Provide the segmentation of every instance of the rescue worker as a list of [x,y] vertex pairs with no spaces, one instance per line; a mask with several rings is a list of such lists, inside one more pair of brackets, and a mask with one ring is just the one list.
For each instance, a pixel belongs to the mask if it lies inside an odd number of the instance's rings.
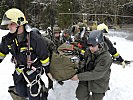
[[61,42],[61,37],[60,36],[61,30],[59,26],[58,25],[54,25],[53,30],[53,40],[52,40],[55,44],[57,49],[62,43]]
[[40,29],[34,28],[32,28],[31,32],[37,33],[39,35],[43,37],[45,43],[46,43],[48,51],[49,51],[49,56],[51,60],[52,52],[57,50],[54,49],[56,49],[55,45],[52,40],[51,40],[44,35],[46,34],[40,34],[42,33],[38,30]]
[[[77,25],[73,25],[71,28],[71,41],[69,42],[75,42],[75,39],[79,37],[75,34],[79,34],[80,33],[79,26]],[[76,36],[78,37],[75,37]]]
[[87,25],[81,22],[79,22],[75,27],[76,27],[74,31],[74,27],[73,29],[72,32],[75,33],[74,36],[75,42],[78,42],[78,46],[79,44],[80,46],[84,51],[86,47],[86,38],[88,35],[88,30],[86,29],[88,29]]
[[[103,38],[102,32],[98,30],[93,30],[95,31],[90,32],[90,34],[87,41],[88,47],[85,52],[84,61],[80,67],[82,68],[82,72],[73,76],[71,79],[74,80],[79,80],[79,83],[76,92],[76,96],[78,100],[103,100],[105,93],[109,88],[109,84],[110,74],[111,70],[110,67],[112,63],[112,59],[108,51],[108,47],[104,41]],[[92,95],[89,94],[92,93]]]
[[7,25],[9,32],[8,34],[2,37],[2,40],[0,44],[0,62],[4,61],[3,60],[9,52],[11,53],[14,59],[15,63],[15,70],[13,74],[13,78],[15,87],[14,92],[18,95],[12,94],[11,95],[13,99],[14,100],[26,100],[28,97],[28,100],[47,100],[47,96],[48,94],[46,90],[45,85],[41,78],[42,73],[43,74],[45,68],[45,72],[49,75],[51,75],[49,72],[49,60],[48,51],[46,45],[46,44],[43,40],[43,38],[33,32],[31,32],[27,29],[28,23],[23,13],[23,12],[16,8],[13,8],[6,11],[3,17],[1,25]]
[[80,60],[82,60],[84,55],[87,44],[86,42],[87,40],[87,38],[86,38],[88,35],[87,25],[81,22],[80,21],[77,25],[73,25],[72,30],[72,34],[74,34],[74,42],[71,43],[72,45],[73,43],[76,48],[77,46],[77,50],[81,53],[80,54],[79,57],[80,55]]
[[[31,31],[38,34],[38,35],[43,37],[43,39],[47,46],[48,52],[49,50],[49,55],[50,61],[51,63],[51,59],[52,57],[53,51],[56,52],[56,47],[52,40],[48,39],[45,35],[46,34],[40,34],[42,33],[38,30],[40,29],[34,28],[33,27]],[[48,90],[51,89],[53,89],[53,80],[52,76],[50,76],[51,78],[48,77]],[[47,73],[46,75],[48,76]]]
[[81,41],[84,36],[86,31],[87,31],[87,25],[81,22],[76,23],[78,24],[72,26],[71,31],[71,36],[73,36],[72,41],[72,42],[76,42],[74,41],[78,42]]
[[70,34],[71,36],[70,29],[68,30],[69,29],[64,29],[62,35],[62,43],[68,43],[69,44],[72,40],[71,41],[71,37]]
[[[123,69],[126,65],[124,60],[121,56],[117,51],[117,50],[113,45],[111,41],[110,41],[108,37],[104,36],[104,40],[107,44],[109,48],[109,52],[112,56],[114,60],[118,61],[123,67]],[[101,25],[100,23],[97,27],[97,30],[102,30],[104,34],[105,33],[108,33],[109,31],[108,27],[103,23]]]

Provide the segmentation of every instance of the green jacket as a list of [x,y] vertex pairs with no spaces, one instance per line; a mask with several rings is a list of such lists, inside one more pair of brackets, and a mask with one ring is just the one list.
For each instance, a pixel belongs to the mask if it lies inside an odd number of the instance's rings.
[[95,56],[94,65],[94,69],[90,71],[85,71],[81,73],[78,74],[79,81],[88,81],[88,89],[93,92],[96,93],[102,93],[106,92],[109,88],[109,84],[110,74],[111,70],[110,67],[112,63],[112,60],[110,54],[109,54],[107,45],[104,43],[101,47],[99,51],[97,52],[98,53],[92,54],[89,49],[87,49],[85,55],[87,55],[87,60],[85,64],[90,61],[87,61],[92,59],[92,56]]

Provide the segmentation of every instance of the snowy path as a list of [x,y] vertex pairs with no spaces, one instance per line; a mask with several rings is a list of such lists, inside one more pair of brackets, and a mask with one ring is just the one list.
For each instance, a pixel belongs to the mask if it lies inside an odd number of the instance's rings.
[[[124,70],[120,65],[112,64],[111,68],[112,70],[110,81],[110,86],[111,90],[109,90],[104,98],[104,100],[133,100],[133,64],[128,65]],[[8,86],[9,86],[13,85],[12,76],[12,74],[14,70],[14,65],[11,63],[10,62],[11,55],[8,55],[0,65],[0,100],[12,100],[8,92]],[[48,100],[76,100],[75,96],[75,92],[77,85],[78,82],[69,80],[65,82],[63,86],[59,86],[61,85],[55,83],[54,88],[54,90],[50,90]],[[116,46],[118,50],[122,57],[128,60],[132,60],[133,58],[133,51],[132,53],[133,47],[133,41],[126,40],[123,38],[114,37],[110,37],[113,43],[114,41],[116,42]],[[47,84],[47,80],[46,76],[42,76],[42,77],[46,84]],[[0,29],[0,33],[5,31],[1,31]]]

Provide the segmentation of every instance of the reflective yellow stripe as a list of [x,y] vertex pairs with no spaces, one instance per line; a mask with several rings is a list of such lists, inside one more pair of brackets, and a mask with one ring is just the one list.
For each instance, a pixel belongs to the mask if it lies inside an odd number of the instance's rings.
[[[26,47],[21,47],[20,50],[26,50],[28,48]],[[30,49],[31,50],[33,50],[32,46]]]
[[21,50],[26,50],[27,48],[26,47],[22,47],[22,48],[19,49]]
[[22,69],[16,68],[16,72],[17,70],[20,74],[21,73],[24,71]]
[[9,50],[11,47],[11,45],[8,45]]
[[[21,49],[20,47],[20,52],[26,51],[27,49],[27,47],[22,47]],[[31,50],[33,50],[32,46],[30,49]]]
[[84,50],[80,50],[82,51],[80,52],[84,54],[86,52]]
[[[23,70],[22,69],[16,68],[17,73],[19,74],[23,72]],[[35,70],[32,70],[25,72],[29,75],[31,75],[34,71]]]
[[44,60],[40,60],[42,64],[45,64],[49,62],[49,56],[48,58]]
[[84,55],[85,53],[85,51],[83,50],[81,50],[81,55]]
[[32,46],[30,49],[31,50],[33,50]]
[[117,53],[112,56],[115,58],[120,55]]
[[3,57],[7,56],[6,55],[0,52],[0,56]]
[[18,42],[16,38],[15,39],[16,44],[18,47]]
[[51,63],[49,62],[46,63],[41,65],[43,66],[47,66]]

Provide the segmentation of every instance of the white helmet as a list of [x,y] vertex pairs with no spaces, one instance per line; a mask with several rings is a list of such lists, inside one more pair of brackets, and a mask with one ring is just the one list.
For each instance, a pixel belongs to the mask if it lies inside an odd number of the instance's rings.
[[20,10],[16,8],[12,8],[12,9],[7,10],[4,15],[2,21],[1,25],[7,25],[13,22],[17,24],[18,26],[28,23],[28,21],[26,21],[26,19],[24,15]]
[[97,27],[97,30],[104,30],[104,33],[108,33],[108,31],[109,31],[107,26],[103,23],[101,25],[100,23]]

